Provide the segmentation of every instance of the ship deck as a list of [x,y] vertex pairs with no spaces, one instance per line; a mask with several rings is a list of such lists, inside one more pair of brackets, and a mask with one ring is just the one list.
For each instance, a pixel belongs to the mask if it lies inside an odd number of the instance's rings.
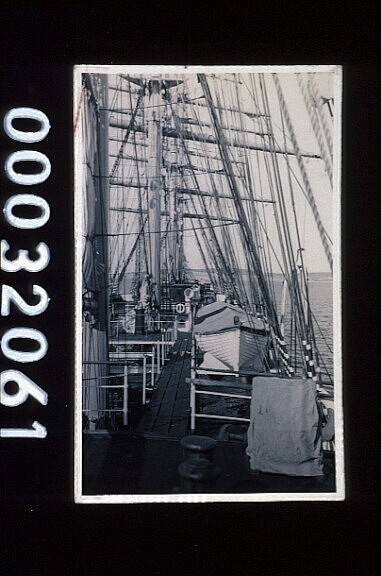
[[[172,350],[170,359],[162,369],[149,403],[145,410],[137,428],[123,433],[84,435],[83,461],[83,494],[176,494],[198,492],[197,482],[193,487],[186,485],[178,473],[178,467],[184,457],[180,439],[190,433],[189,383],[191,355],[191,335],[179,333],[178,338]],[[326,473],[324,477],[316,478],[289,477],[275,474],[258,474],[254,475],[250,472],[248,459],[245,453],[246,445],[242,442],[218,441],[213,460],[222,472],[216,483],[208,487],[202,486],[202,492],[216,493],[331,492],[335,491],[334,466],[332,455],[326,457]]]
[[[196,493],[201,490],[197,482],[190,486],[184,483],[178,472],[178,467],[184,458],[183,451],[179,441],[155,437],[148,438],[134,435],[98,435],[86,436],[84,440],[83,494],[169,494]],[[218,442],[213,461],[222,471],[214,485],[207,486],[203,485],[201,492],[215,494],[261,493],[335,492],[334,463],[332,453],[326,456],[325,475],[320,477],[295,477],[265,473],[251,474],[248,459],[245,453],[245,445],[241,442]]]
[[189,385],[185,380],[190,377],[191,354],[191,335],[187,333],[179,333],[172,350],[170,360],[163,367],[142,420],[136,432],[146,438],[180,439],[189,432],[189,416],[190,412]]

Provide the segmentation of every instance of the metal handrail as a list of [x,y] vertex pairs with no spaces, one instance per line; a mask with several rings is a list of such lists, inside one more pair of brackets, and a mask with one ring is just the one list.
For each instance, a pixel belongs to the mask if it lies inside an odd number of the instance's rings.
[[[190,397],[191,419],[191,430],[194,431],[196,427],[196,418],[211,419],[216,419],[249,423],[251,418],[246,418],[204,413],[198,413],[196,410],[196,396],[200,395],[219,396],[233,398],[239,398],[247,400],[251,400],[251,395],[227,393],[228,392],[220,392],[205,390],[197,390],[196,386],[199,385],[213,387],[222,387],[222,384],[227,384],[222,382],[215,383],[195,380],[197,379],[187,379],[190,383]],[[250,388],[249,386],[242,384],[242,388]]]
[[[174,345],[173,333],[172,329],[162,330],[160,340],[129,340],[131,339],[119,340],[110,339],[109,344],[114,345],[129,345],[136,346],[146,345],[151,346],[151,352],[131,351],[125,352],[117,351],[109,353],[112,355],[108,361],[83,361],[82,365],[107,366],[123,366],[123,373],[105,375],[91,378],[83,378],[83,385],[84,389],[123,389],[123,408],[82,408],[83,413],[119,412],[123,412],[123,424],[128,425],[128,360],[142,360],[143,364],[142,373],[143,377],[142,386],[142,403],[144,406],[147,402],[147,390],[153,391],[155,384],[155,373],[160,374],[162,367],[167,359],[167,353],[170,347]],[[101,380],[124,377],[124,381],[122,385],[105,384],[100,384]],[[147,358],[151,358],[151,382],[149,387],[147,384],[147,375],[149,372],[147,365]],[[90,427],[94,424],[94,430],[96,424],[90,422]],[[95,380],[96,384],[89,383]]]
[[[127,365],[124,365],[123,373],[115,375],[101,376],[94,378],[97,381],[106,379],[110,378],[123,377],[123,385],[101,384],[89,384],[85,381],[94,380],[91,378],[85,379],[83,384],[84,388],[109,389],[123,389],[123,408],[108,409],[106,408],[82,408],[82,413],[101,412],[123,412],[123,425],[128,425],[128,393],[129,389],[128,384],[128,370]],[[86,364],[110,364],[110,362],[86,362]],[[118,364],[121,365],[120,361]],[[90,426],[92,424],[90,421]]]

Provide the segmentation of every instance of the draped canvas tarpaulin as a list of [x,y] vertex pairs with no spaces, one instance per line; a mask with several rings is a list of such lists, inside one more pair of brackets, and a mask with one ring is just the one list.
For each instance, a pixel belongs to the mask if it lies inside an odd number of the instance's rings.
[[263,472],[283,474],[294,476],[318,476],[323,475],[323,470],[321,446],[321,435],[319,413],[316,401],[316,385],[314,381],[305,379],[269,377],[255,377],[253,383],[247,453],[250,459],[250,469]]

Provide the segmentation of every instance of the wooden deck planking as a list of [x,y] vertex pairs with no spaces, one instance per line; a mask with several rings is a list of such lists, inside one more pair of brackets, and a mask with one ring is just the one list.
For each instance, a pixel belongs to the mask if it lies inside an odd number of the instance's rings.
[[[178,341],[178,345],[171,363],[164,367],[162,374],[162,378],[159,378],[158,385],[160,392],[157,396],[152,398],[154,412],[151,424],[151,428],[150,435],[171,437],[171,424],[183,419],[186,414],[179,412],[178,406],[176,406],[176,398],[181,396],[178,393],[180,389],[187,386],[185,379],[189,372],[190,368],[190,362],[189,357],[186,353],[190,347],[186,335],[181,335]],[[181,435],[181,430],[186,428],[188,422],[185,422],[178,433]],[[185,368],[185,364],[189,364],[189,368]]]
[[[175,402],[174,402],[171,416],[171,420],[168,431],[170,436],[183,437],[187,432],[189,424],[190,406],[190,387],[186,380],[189,377],[191,365],[191,359],[190,354],[187,354],[185,359],[182,364],[177,386]],[[189,348],[188,352],[190,352],[191,343],[189,343]]]
[[[187,369],[189,363],[189,370],[190,368],[190,360],[189,355],[185,356],[187,350],[182,346],[177,360],[173,368],[169,382],[166,388],[156,421],[155,426],[156,432],[159,434],[171,435],[172,429],[171,425],[183,420],[186,415],[179,410],[178,400],[181,398],[181,390],[187,385],[185,379],[189,371]],[[183,356],[180,352],[184,352]]]
[[186,381],[190,374],[190,361],[191,339],[190,334],[180,334],[172,351],[171,360],[163,367],[146,412],[138,428],[137,432],[148,438],[162,437],[171,438],[180,438],[186,434],[188,430],[189,396],[189,385]]

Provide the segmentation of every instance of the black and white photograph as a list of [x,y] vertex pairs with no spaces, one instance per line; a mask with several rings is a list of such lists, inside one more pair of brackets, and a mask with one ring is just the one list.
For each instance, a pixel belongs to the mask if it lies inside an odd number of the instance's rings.
[[340,66],[117,66],[77,65],[74,72],[75,270],[75,501],[81,503],[112,503],[328,500],[344,500],[344,478],[341,329],[341,109],[342,71]]

